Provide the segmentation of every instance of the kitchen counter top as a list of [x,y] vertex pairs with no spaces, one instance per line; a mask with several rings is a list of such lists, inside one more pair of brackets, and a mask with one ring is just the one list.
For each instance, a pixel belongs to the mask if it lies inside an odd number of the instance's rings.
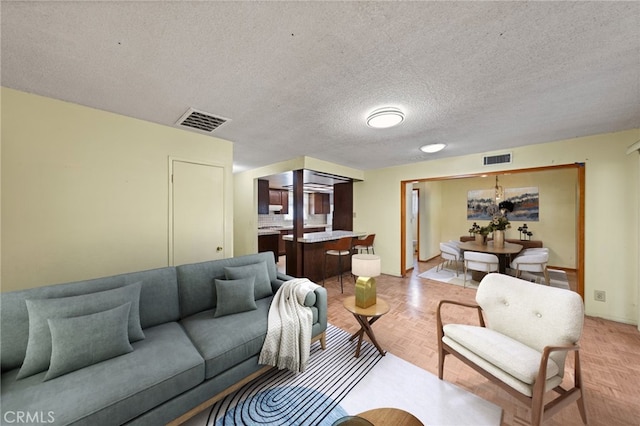
[[279,235],[280,233],[281,232],[277,229],[258,229],[258,236],[269,235]]
[[[299,237],[297,241],[301,243],[315,243],[328,241],[335,240],[345,237],[362,237],[367,235],[367,232],[348,231],[338,230],[335,231],[325,232],[305,233],[300,239]],[[286,241],[293,241],[293,235],[288,235],[281,237]]]
[[[294,226],[290,225],[281,225],[283,226],[276,225],[272,226],[259,227],[257,231],[272,230],[292,230]],[[306,224],[305,223],[304,228],[325,228],[329,225],[325,223],[326,224]]]

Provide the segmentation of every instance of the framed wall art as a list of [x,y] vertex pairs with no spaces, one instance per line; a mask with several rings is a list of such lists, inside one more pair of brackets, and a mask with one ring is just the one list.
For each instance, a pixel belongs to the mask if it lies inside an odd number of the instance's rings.
[[[539,196],[538,187],[525,187],[521,188],[504,188],[504,200],[513,203],[513,211],[506,213],[510,221],[525,221],[534,222],[539,221]],[[497,207],[495,201],[495,189],[490,189],[472,190],[468,191],[467,202],[467,220],[490,220],[497,211]]]

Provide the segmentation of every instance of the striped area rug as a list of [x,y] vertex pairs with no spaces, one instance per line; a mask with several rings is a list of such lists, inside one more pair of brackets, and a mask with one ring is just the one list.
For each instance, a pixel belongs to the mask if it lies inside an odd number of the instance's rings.
[[354,357],[357,340],[349,341],[350,333],[328,324],[327,333],[327,349],[323,351],[318,344],[312,345],[310,359],[307,369],[303,373],[295,374],[287,370],[273,369],[212,406],[205,424],[209,426],[251,425],[330,425],[336,420],[348,414],[338,404],[357,385],[381,358],[375,347],[367,341],[363,341],[360,358]]

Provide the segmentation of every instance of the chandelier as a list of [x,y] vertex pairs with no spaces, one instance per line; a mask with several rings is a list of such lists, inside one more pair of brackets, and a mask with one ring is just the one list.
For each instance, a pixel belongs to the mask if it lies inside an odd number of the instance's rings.
[[504,198],[504,189],[503,187],[499,185],[498,177],[496,174],[495,187],[495,203],[499,205],[500,201]]

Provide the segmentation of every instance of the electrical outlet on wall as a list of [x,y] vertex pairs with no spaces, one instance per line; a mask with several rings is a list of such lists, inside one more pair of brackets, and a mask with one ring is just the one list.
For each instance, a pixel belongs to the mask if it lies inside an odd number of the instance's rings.
[[606,293],[605,291],[595,290],[594,293],[594,300],[604,302],[606,301]]

